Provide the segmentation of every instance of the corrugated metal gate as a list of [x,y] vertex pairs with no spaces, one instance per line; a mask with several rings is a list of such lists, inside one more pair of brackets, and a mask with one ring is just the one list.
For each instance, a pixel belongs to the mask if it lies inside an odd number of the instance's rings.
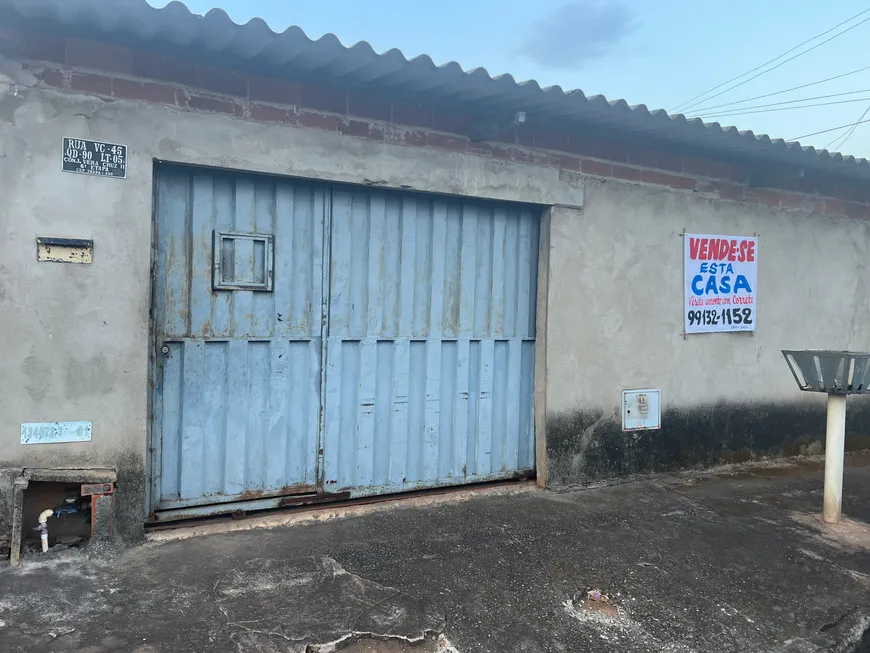
[[[320,408],[323,279],[322,266],[327,187],[185,169],[160,169],[157,177],[155,315],[157,358],[153,413],[152,502],[158,510],[315,491]],[[274,244],[272,291],[257,288],[267,282],[271,244]],[[258,241],[248,234],[261,234],[272,238]],[[234,288],[212,290],[218,283]]]
[[529,209],[512,206],[163,166],[157,176],[154,320],[157,351],[152,408],[152,510],[196,509],[196,515],[227,509],[228,503],[318,492],[380,493],[509,477],[534,468],[533,389],[538,217]]
[[394,194],[337,188],[333,191],[331,273],[326,366],[325,428],[323,441],[325,490],[349,489],[360,494],[498,478],[533,468],[534,307],[538,236],[537,219],[530,212],[499,206],[453,201],[433,196]]

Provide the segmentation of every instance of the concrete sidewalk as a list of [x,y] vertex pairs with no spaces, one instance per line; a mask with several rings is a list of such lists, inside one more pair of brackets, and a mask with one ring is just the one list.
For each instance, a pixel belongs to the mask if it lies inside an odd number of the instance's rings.
[[[821,507],[822,469],[818,460],[705,474],[663,477],[623,485],[561,494],[523,489],[464,494],[465,499],[409,500],[359,510],[359,515],[299,525],[245,530],[149,544],[104,559],[77,552],[32,556],[18,568],[0,570],[0,651],[59,651],[84,653],[222,651],[309,652],[345,647],[353,651],[457,650],[461,653],[524,652],[737,652],[790,653],[866,651],[859,642],[870,621],[870,455],[848,458],[843,506],[850,519],[836,528],[823,527],[815,517]],[[611,603],[583,600],[590,588],[608,595]]]

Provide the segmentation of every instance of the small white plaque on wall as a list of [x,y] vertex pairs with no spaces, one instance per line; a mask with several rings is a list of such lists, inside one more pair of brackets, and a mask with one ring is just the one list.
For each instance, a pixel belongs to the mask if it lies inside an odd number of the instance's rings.
[[623,390],[622,395],[622,427],[624,431],[653,430],[661,428],[661,414],[660,393],[659,389],[639,389],[635,390]]
[[73,442],[90,442],[92,435],[92,421],[76,421],[71,422],[29,423],[21,423],[21,444],[51,444]]

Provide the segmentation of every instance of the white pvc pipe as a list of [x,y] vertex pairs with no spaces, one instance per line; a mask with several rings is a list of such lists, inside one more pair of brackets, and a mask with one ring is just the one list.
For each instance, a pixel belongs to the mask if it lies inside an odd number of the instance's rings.
[[48,543],[48,536],[47,519],[53,514],[53,510],[49,509],[39,514],[38,521],[41,531],[41,544],[43,552],[47,552],[49,548]]
[[841,519],[844,458],[845,425],[846,409],[846,396],[829,394],[827,405],[827,419],[825,461],[824,498],[823,518],[826,523],[839,523]]

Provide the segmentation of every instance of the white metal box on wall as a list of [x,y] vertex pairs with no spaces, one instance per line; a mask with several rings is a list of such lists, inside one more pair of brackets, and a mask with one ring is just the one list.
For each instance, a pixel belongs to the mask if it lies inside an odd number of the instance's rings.
[[660,391],[656,389],[639,389],[637,390],[623,390],[622,395],[622,426],[624,431],[651,430],[661,429]]

